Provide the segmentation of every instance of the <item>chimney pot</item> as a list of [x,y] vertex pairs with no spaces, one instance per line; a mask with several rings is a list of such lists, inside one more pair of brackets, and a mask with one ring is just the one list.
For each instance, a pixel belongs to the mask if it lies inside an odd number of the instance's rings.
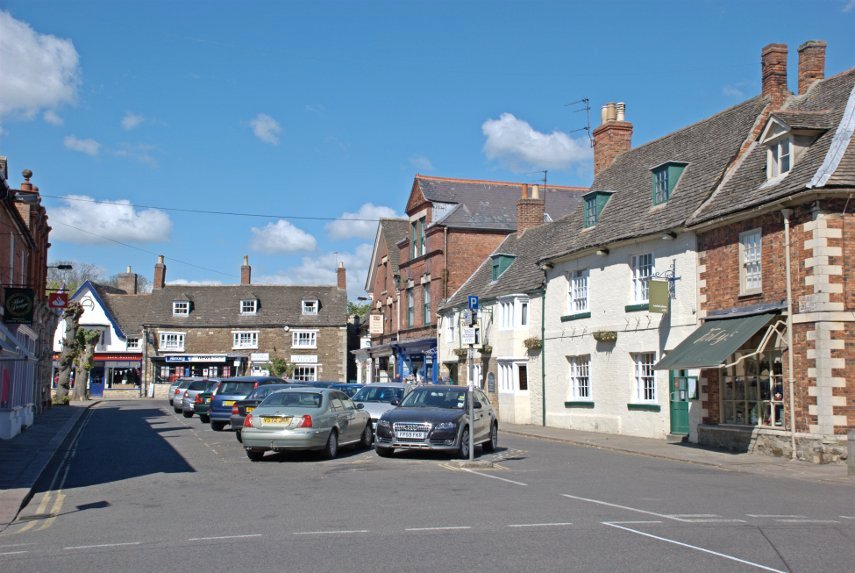
[[606,121],[593,131],[594,153],[594,173],[595,177],[604,169],[610,166],[617,156],[631,149],[631,141],[633,129],[633,124],[625,120],[625,103],[621,102],[617,104],[610,103],[603,107],[603,111]]
[[810,40],[803,43],[798,49],[799,60],[798,61],[798,92],[800,95],[805,93],[811,85],[817,81],[824,79],[825,73],[825,62],[827,42],[818,40]]
[[616,104],[616,121],[625,121],[625,103],[621,102]]

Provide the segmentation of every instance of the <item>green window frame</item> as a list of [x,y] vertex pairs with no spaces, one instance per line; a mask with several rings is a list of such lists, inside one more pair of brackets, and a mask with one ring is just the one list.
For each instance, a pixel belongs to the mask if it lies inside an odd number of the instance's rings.
[[586,228],[595,226],[598,222],[603,209],[613,192],[601,191],[593,191],[583,196],[584,202],[584,227]]
[[669,162],[652,169],[652,201],[653,205],[658,205],[666,203],[672,195],[680,177],[687,164],[674,162]]

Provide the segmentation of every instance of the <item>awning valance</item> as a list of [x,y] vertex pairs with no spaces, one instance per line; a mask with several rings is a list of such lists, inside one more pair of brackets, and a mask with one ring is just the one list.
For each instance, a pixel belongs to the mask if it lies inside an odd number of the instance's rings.
[[653,367],[658,370],[669,370],[718,367],[758,331],[768,324],[775,315],[767,313],[730,319],[712,320],[705,323],[672,350]]

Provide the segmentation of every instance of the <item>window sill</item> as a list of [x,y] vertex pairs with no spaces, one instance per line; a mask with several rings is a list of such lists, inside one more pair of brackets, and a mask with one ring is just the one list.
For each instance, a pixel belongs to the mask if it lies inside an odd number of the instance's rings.
[[644,302],[646,303],[642,303],[627,305],[625,307],[625,312],[630,312],[649,311],[649,302]]
[[583,313],[578,313],[567,315],[561,316],[560,319],[561,322],[565,322],[582,319],[591,318],[591,312],[581,312]]
[[593,401],[568,401],[564,403],[565,408],[580,408],[593,409],[595,405]]
[[627,406],[628,410],[633,411],[642,411],[657,412],[661,411],[661,407],[659,404],[633,403],[628,403]]
[[757,298],[762,297],[762,290],[758,290],[754,291],[750,291],[740,292],[738,295],[738,299],[742,300],[744,299]]

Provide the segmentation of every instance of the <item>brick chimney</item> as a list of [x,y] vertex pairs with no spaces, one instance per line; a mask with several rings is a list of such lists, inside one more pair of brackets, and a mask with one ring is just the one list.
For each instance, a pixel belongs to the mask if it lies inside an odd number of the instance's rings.
[[164,256],[160,255],[154,269],[153,288],[155,290],[164,288],[165,284],[166,270],[166,266],[164,262]]
[[593,131],[594,149],[594,173],[595,177],[603,170],[609,167],[617,156],[631,149],[631,142],[633,127],[632,123],[625,121],[625,104],[621,102],[616,104],[612,102],[602,107],[601,118],[602,124]]
[[772,110],[780,109],[789,94],[787,87],[787,44],[769,44],[762,49],[761,58],[762,96],[771,96],[771,106]]
[[810,40],[803,43],[798,49],[798,94],[804,94],[814,82],[824,79],[825,57],[827,43],[824,41],[814,40]]
[[339,289],[346,290],[346,271],[343,262],[339,262],[339,265],[337,269],[337,286]]
[[251,285],[251,267],[248,262],[248,256],[245,255],[241,269],[241,286]]
[[545,200],[540,197],[539,187],[535,185],[530,186],[525,184],[522,187],[521,197],[517,204],[517,235],[521,235],[526,229],[538,226],[544,223],[545,206]]
[[119,274],[117,278],[117,287],[121,290],[128,294],[138,294],[138,275],[132,272],[131,266],[128,266],[125,273]]

